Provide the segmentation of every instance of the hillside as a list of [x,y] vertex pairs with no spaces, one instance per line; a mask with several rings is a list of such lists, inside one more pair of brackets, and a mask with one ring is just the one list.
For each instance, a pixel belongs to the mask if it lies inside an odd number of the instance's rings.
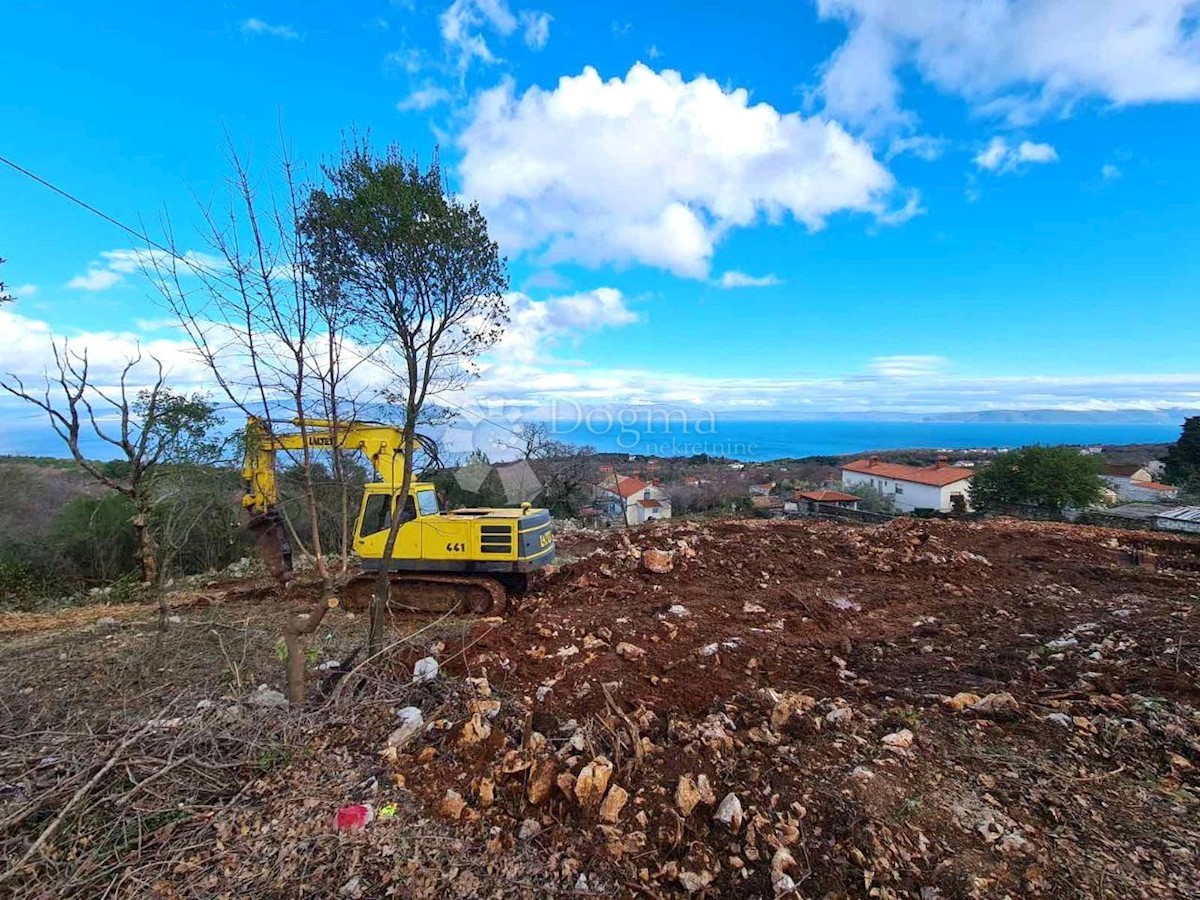
[[[49,885],[97,896],[107,887],[124,896],[492,896],[611,895],[977,897],[1192,896],[1200,889],[1200,802],[1198,544],[1177,538],[998,520],[981,524],[900,521],[867,529],[822,522],[678,522],[600,536],[582,531],[563,540],[567,561],[505,619],[399,616],[394,625],[409,637],[357,697],[335,695],[336,671],[317,662],[341,659],[362,640],[365,616],[339,612],[323,631],[311,675],[335,692],[317,716],[272,708],[255,685],[282,680],[272,648],[285,608],[262,581],[213,582],[172,598],[182,620],[156,652],[150,607],[75,609],[58,616],[0,616],[9,700],[2,710],[4,857],[17,860],[77,787],[97,778],[76,811],[46,840],[47,855],[8,884],[19,896],[41,896]],[[358,833],[333,833],[339,807],[369,802],[377,818]],[[410,685],[412,664],[428,654],[439,659],[442,675],[428,684]],[[399,709],[419,708],[423,725],[405,735]],[[97,775],[114,753],[125,762]]]

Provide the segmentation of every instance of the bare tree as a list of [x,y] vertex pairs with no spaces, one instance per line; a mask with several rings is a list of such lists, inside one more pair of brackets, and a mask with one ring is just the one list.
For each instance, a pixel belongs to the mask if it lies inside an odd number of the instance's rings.
[[[347,145],[338,163],[325,169],[327,187],[313,192],[305,222],[321,284],[347,299],[359,320],[372,322],[381,341],[396,354],[399,385],[389,395],[401,418],[405,467],[398,497],[406,497],[412,485],[416,426],[432,396],[462,386],[472,374],[471,361],[499,338],[507,318],[505,263],[477,205],[463,203],[446,189],[437,157],[425,168],[393,147],[376,157],[364,141]],[[378,653],[390,590],[389,568],[403,517],[395,515],[386,540],[372,606],[369,653]]]
[[554,439],[548,424],[528,421],[510,430],[510,437],[499,441],[500,446],[515,452],[531,467],[539,482],[537,493],[526,499],[533,500],[539,497],[551,510],[562,514],[575,515],[585,499],[584,495],[589,481],[588,476],[594,462],[595,450],[589,446],[578,446]]
[[[293,160],[284,152],[275,180],[280,190],[261,196],[248,163],[230,147],[231,188],[223,209],[202,208],[211,260],[198,263],[169,237],[172,253],[147,255],[147,267],[228,401],[247,417],[260,421],[267,435],[296,427],[306,436],[309,418],[325,419],[334,433],[355,414],[356,405],[373,389],[353,380],[370,355],[370,348],[356,347],[349,333],[349,313],[338,296],[318,294],[312,278],[308,242],[300,221],[307,194]],[[289,698],[294,704],[303,701],[305,668],[304,637],[314,632],[333,603],[341,577],[346,573],[350,546],[350,505],[343,501],[336,571],[327,558],[314,479],[315,459],[306,439],[296,458],[302,506],[314,527],[307,543],[301,542],[282,503],[280,512],[294,545],[309,555],[322,582],[322,595],[310,611],[293,616],[285,629]],[[334,474],[344,474],[339,448],[334,448]]]
[[[187,448],[202,440],[214,423],[214,408],[201,397],[177,394],[165,386],[162,362],[150,356],[154,375],[142,380],[136,372],[145,359],[140,350],[119,370],[114,387],[101,384],[91,369],[86,350],[77,353],[65,343],[51,343],[57,374],[47,373],[42,391],[29,390],[18,376],[10,374],[0,388],[45,412],[52,428],[63,441],[76,463],[96,481],[131,500],[136,511],[131,524],[136,532],[141,583],[149,585],[158,581],[158,559],[150,518],[155,504],[154,485],[161,466],[187,453]],[[123,465],[96,462],[85,455],[83,442],[92,438],[118,451]],[[164,595],[160,593],[160,629],[165,629],[168,609]]]

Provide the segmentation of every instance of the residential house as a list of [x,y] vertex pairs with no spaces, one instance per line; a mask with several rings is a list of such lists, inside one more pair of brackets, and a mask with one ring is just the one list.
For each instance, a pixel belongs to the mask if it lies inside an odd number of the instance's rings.
[[767,497],[772,494],[776,486],[776,482],[767,482],[765,483],[751,485],[749,488],[749,493],[751,497]]
[[1135,465],[1109,465],[1104,466],[1102,478],[1120,501],[1169,501],[1178,497],[1178,488],[1155,481],[1149,464],[1144,466]]
[[637,525],[651,520],[671,518],[671,501],[669,496],[655,480],[647,482],[636,476],[618,479],[615,485],[597,485],[594,505],[603,510],[611,521],[623,516],[628,524]]
[[1148,482],[1154,481],[1154,477],[1148,466],[1133,464],[1105,464],[1102,473],[1103,477],[1125,478],[1133,481]]
[[856,485],[864,485],[892,497],[897,511],[933,510],[946,513],[970,511],[969,484],[975,471],[951,466],[941,457],[933,467],[922,467],[883,462],[877,456],[846,463],[841,467],[842,483],[852,491]]
[[785,501],[784,507],[785,513],[794,514],[819,512],[822,507],[830,507],[844,509],[857,510],[861,498],[844,492],[826,489],[814,490],[799,490],[795,491],[793,499]]

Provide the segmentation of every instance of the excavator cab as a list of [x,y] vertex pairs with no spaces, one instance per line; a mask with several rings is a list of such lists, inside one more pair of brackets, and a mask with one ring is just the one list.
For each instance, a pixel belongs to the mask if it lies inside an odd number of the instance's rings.
[[394,494],[387,485],[374,484],[366,486],[358,519],[354,543],[355,552],[363,559],[382,556],[387,537],[395,515],[401,520],[392,557],[420,557],[422,545],[422,528],[418,520],[423,516],[436,515],[440,511],[435,490],[412,490],[402,504],[398,495]]

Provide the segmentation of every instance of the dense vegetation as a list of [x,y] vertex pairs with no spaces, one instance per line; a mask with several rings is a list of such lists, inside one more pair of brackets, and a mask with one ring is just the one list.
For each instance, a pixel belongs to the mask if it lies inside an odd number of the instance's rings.
[[1100,476],[1102,462],[1098,456],[1084,454],[1071,447],[1030,446],[1003,454],[975,475],[971,485],[971,502],[975,509],[983,512],[1024,505],[1056,510],[1067,507],[1086,508],[1098,502],[1106,486]]

